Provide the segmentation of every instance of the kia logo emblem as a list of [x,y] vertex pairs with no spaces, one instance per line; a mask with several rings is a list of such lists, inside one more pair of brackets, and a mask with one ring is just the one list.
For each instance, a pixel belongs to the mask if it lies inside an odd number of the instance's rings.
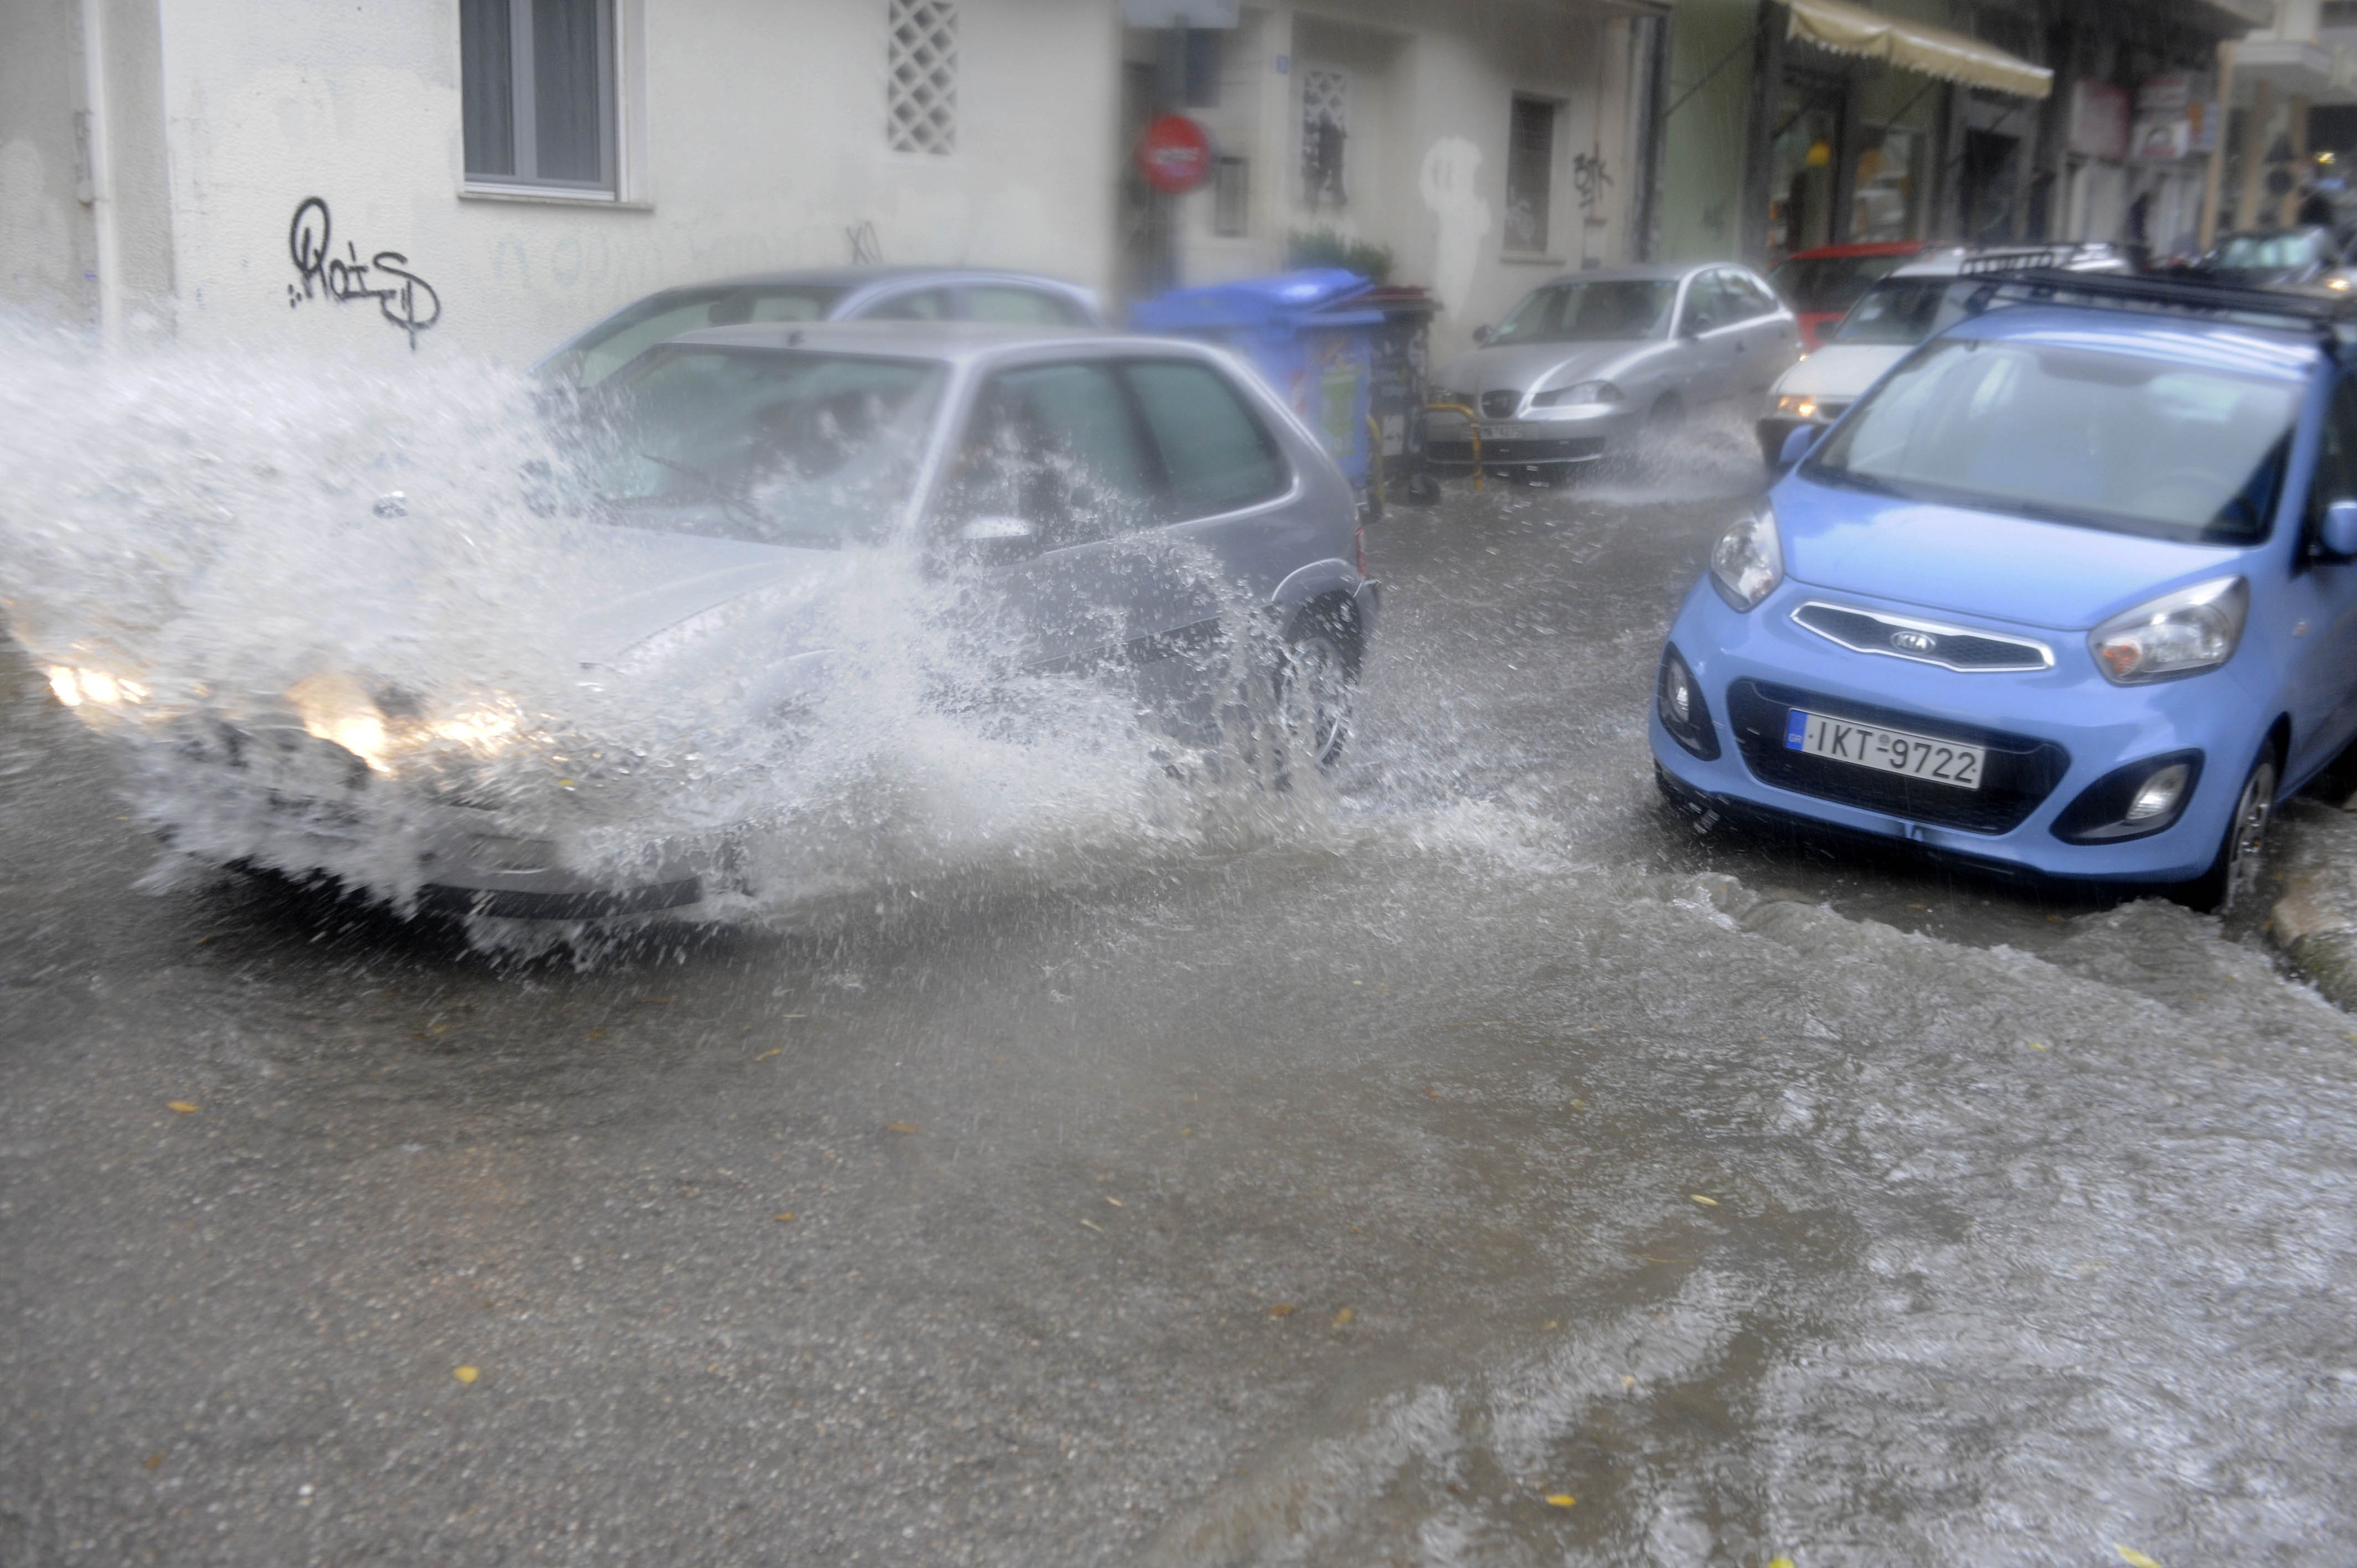
[[1892,632],[1888,640],[1895,650],[1904,652],[1924,654],[1932,653],[1937,647],[1937,639],[1926,632],[1901,629]]

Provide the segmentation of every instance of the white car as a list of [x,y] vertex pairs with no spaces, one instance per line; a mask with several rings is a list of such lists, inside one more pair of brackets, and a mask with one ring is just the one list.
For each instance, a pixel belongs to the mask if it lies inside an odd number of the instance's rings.
[[2123,255],[2109,244],[1959,249],[1931,254],[1896,270],[1861,295],[1822,349],[1799,360],[1776,381],[1756,428],[1764,458],[1778,467],[1786,440],[1798,427],[1828,425],[1919,344],[1960,318],[1964,309],[1961,293],[1951,288],[1960,275],[2015,268],[2056,267],[2083,272],[2126,273],[2132,270]]

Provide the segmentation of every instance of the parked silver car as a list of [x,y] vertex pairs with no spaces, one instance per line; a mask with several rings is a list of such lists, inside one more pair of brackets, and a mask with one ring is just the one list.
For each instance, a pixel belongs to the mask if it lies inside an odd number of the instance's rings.
[[1541,286],[1520,301],[1494,330],[1476,331],[1479,347],[1448,363],[1434,379],[1427,420],[1426,456],[1437,464],[1471,466],[1477,458],[1486,470],[1558,479],[1708,405],[1759,399],[1800,352],[1796,318],[1761,278],[1747,268],[1723,262],[1646,265],[1573,274]]
[[1095,293],[1074,284],[1037,274],[978,269],[866,266],[794,271],[737,277],[666,289],[635,302],[586,329],[553,351],[534,368],[541,374],[587,387],[600,381],[648,348],[694,329],[749,324],[866,319],[922,321],[976,320],[1039,327],[1104,325]]
[[[314,667],[275,696],[232,692],[194,671],[70,666],[34,649],[60,699],[94,727],[140,749],[136,767],[169,776],[167,836],[191,855],[336,879],[463,914],[576,920],[680,907],[721,890],[746,894],[730,841],[634,840],[633,803],[677,760],[635,749],[623,732],[698,736],[783,712],[829,677],[830,633],[873,607],[814,604],[846,545],[881,543],[954,591],[943,602],[993,650],[983,667],[1094,674],[1182,734],[1212,704],[1235,702],[1237,663],[1201,651],[1247,649],[1292,757],[1328,766],[1348,739],[1351,695],[1376,614],[1351,487],[1318,437],[1224,350],[1187,341],[966,323],[856,323],[707,329],[650,349],[580,403],[582,521],[555,529],[566,598],[550,619],[559,666],[614,703],[608,734],[535,734],[530,703],[480,688],[496,671],[461,672],[478,690],[406,690],[373,668]],[[726,670],[734,705],[723,715],[669,711],[675,689],[633,677],[653,659],[666,669]],[[394,620],[417,609],[391,584],[356,615]],[[406,526],[390,508],[346,524],[385,532]]]

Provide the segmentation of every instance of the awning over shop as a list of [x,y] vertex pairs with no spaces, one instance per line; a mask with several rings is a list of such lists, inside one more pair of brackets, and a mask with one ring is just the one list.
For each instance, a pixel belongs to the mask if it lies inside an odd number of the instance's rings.
[[1989,45],[1933,26],[1885,15],[1845,0],[1784,0],[1791,16],[1788,37],[1840,53],[1873,59],[1931,76],[2034,99],[2046,99],[2052,90],[2052,73]]

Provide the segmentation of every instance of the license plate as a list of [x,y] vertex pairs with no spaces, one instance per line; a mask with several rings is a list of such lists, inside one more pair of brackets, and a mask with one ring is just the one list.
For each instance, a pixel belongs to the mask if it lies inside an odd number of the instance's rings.
[[1896,773],[1965,789],[1979,789],[1986,755],[1985,748],[1829,717],[1795,709],[1790,712],[1784,745],[1787,748],[1877,770]]

